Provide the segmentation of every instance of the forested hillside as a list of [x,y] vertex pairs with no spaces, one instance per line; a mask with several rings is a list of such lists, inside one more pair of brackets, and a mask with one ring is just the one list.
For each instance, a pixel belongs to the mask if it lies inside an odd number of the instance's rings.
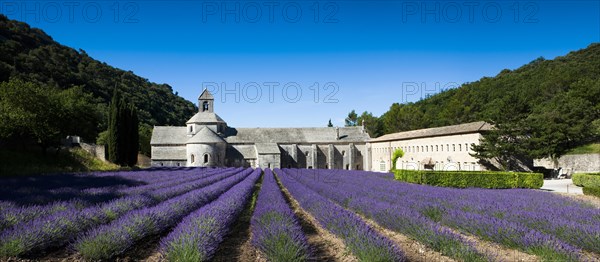
[[[395,102],[386,113],[378,118],[367,112],[357,116],[356,121],[352,121],[352,112],[349,116],[351,123],[361,123],[364,118],[371,136],[378,136],[384,134],[416,129],[442,126],[484,120],[495,124],[504,132],[502,136],[498,133],[493,135],[501,137],[514,137],[510,151],[535,157],[563,155],[568,149],[597,140],[600,128],[600,43],[593,43],[588,47],[551,60],[539,58],[515,70],[504,70],[494,77],[485,77],[475,82],[462,84],[459,88],[447,90],[414,103],[399,104]],[[501,145],[494,143],[498,150],[507,150]]]
[[138,110],[140,121],[148,125],[181,125],[195,113],[195,105],[174,93],[170,85],[153,83],[129,71],[121,70],[96,60],[87,55],[82,49],[78,51],[58,43],[40,29],[32,28],[26,23],[8,19],[0,14],[0,82],[5,82],[12,78],[34,83],[42,86],[64,90],[79,86],[84,92],[92,94],[94,101],[100,104],[100,111],[103,115],[98,126],[98,132],[106,130],[106,112],[115,87],[130,101],[134,103]]

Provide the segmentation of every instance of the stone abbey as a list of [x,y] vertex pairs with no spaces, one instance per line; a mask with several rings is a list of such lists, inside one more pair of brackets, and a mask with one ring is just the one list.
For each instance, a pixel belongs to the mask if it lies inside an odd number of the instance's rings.
[[294,168],[368,170],[386,172],[392,167],[391,158],[394,150],[400,148],[405,152],[405,156],[397,161],[396,167],[406,169],[466,170],[474,171],[486,169],[470,153],[472,144],[478,144],[482,133],[490,129],[490,125],[484,122],[476,122],[458,125],[417,130],[390,134],[372,140],[363,126],[347,127],[264,128],[237,128],[229,126],[223,119],[214,112],[214,97],[208,90],[204,90],[198,98],[198,112],[186,122],[186,126],[175,127],[171,126],[155,126],[151,140],[153,166],[257,167],[264,168]]

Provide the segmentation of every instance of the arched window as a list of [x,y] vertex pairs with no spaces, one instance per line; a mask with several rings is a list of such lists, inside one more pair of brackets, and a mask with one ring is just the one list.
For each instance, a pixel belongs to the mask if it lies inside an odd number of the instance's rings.
[[459,151],[462,151],[462,144],[459,144]]
[[194,163],[195,161],[195,156],[193,153],[190,158],[191,163]]
[[189,127],[189,133],[192,133],[193,131],[193,127],[191,124]]
[[203,104],[203,112],[206,111],[210,110],[209,109],[209,105],[208,101],[204,101]]
[[209,161],[209,154],[205,154],[204,157],[204,164],[207,164]]
[[343,150],[342,152],[342,156],[345,157],[346,155],[346,151]]

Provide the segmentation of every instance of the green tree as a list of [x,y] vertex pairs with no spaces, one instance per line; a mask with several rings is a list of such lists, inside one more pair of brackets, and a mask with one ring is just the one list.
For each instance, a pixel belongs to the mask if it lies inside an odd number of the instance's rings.
[[137,161],[137,156],[139,149],[139,122],[136,109],[132,104],[128,103],[122,98],[117,90],[115,90],[113,96],[110,106],[109,125],[107,140],[108,156],[109,161],[122,166],[134,166]]
[[396,170],[396,163],[398,158],[402,158],[403,157],[405,153],[404,152],[400,147],[393,152],[392,159],[392,171],[395,170]]
[[345,120],[345,126],[347,127],[356,126],[357,124],[357,119],[358,117],[355,111],[356,110],[352,110],[348,115],[346,119]]
[[113,97],[109,106],[109,112],[107,144],[107,150],[108,160],[113,163],[120,164],[121,156],[120,154],[122,145],[122,139],[119,138],[122,132],[121,115],[120,105],[121,99],[118,90],[114,89]]
[[149,157],[151,157],[151,145],[150,145],[153,128],[151,126],[144,124],[140,124],[139,140],[139,144],[140,152],[145,155]]
[[12,79],[7,82],[0,83],[0,139],[9,139],[21,141],[32,141],[37,143],[45,154],[47,148],[51,146],[58,146],[61,139],[69,135],[79,135],[86,139],[92,139],[96,137],[96,128],[100,116],[91,96],[78,87],[62,90],[52,86],[47,86],[16,79]]
[[373,114],[369,112],[365,111],[357,118],[357,123],[362,125],[364,123],[365,128],[368,134],[372,137],[378,137],[382,135],[383,135],[383,124],[380,118],[373,116]]

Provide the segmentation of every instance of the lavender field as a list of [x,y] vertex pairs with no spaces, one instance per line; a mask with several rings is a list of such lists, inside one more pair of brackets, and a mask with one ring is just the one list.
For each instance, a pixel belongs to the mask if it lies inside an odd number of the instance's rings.
[[517,259],[529,261],[600,261],[600,209],[587,203],[543,191],[523,189],[494,190],[484,189],[457,189],[408,184],[394,181],[391,174],[344,170],[209,168],[179,168],[134,171],[4,178],[0,187],[0,260],[75,261],[149,260],[156,261],[313,261],[317,260],[344,261],[427,261],[434,259],[449,261],[503,261]]

